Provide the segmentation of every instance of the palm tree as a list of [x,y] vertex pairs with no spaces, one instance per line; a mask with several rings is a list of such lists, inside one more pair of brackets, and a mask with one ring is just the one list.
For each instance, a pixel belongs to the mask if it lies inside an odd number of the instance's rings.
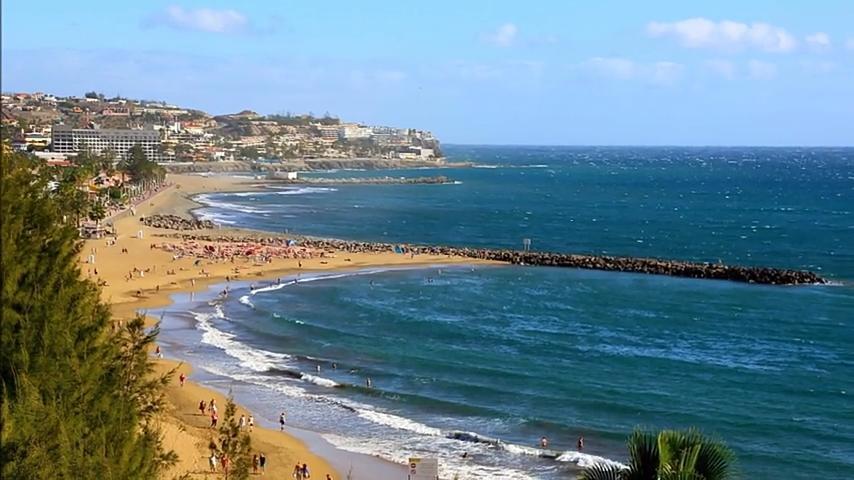
[[724,443],[704,437],[698,430],[690,429],[686,431],[666,430],[656,433],[636,431],[628,438],[629,466],[624,468],[616,465],[596,464],[585,469],[578,478],[582,480],[726,480],[734,478],[734,454]]

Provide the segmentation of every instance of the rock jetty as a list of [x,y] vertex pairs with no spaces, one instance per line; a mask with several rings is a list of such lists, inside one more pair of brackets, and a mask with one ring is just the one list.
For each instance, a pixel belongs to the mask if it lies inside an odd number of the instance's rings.
[[283,178],[278,173],[272,173],[267,177],[279,183],[306,185],[335,185],[358,184],[402,184],[406,185],[413,184],[441,184],[454,183],[448,177],[444,176],[414,177],[393,177],[389,176],[379,177],[362,177],[340,178],[312,178],[306,177],[294,179]]
[[[505,249],[465,248],[442,246],[416,246],[382,243],[362,242],[302,237],[297,239],[300,246],[327,252],[382,252],[397,251],[404,254],[424,254],[465,257],[520,265],[547,266],[650,274],[701,279],[724,280],[756,284],[782,285],[825,284],[829,282],[813,272],[778,268],[740,266],[648,258],[585,255],[545,252],[522,251]],[[278,244],[288,241],[283,237],[270,237],[248,236],[242,240],[231,237],[216,238],[202,235],[178,234],[182,238],[191,240],[226,241],[243,241],[264,244]]]
[[140,218],[140,222],[145,225],[150,227],[177,230],[198,230],[215,228],[216,224],[209,220],[203,220],[192,218],[186,218],[175,215],[153,215]]

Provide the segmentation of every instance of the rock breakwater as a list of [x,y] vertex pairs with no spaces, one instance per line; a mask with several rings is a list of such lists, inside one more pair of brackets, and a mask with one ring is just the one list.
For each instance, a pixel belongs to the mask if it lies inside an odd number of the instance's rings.
[[177,230],[198,230],[215,228],[216,226],[211,220],[203,220],[192,218],[186,218],[175,215],[151,215],[149,216],[140,218],[140,222],[145,225],[150,227]]
[[282,174],[276,173],[272,173],[267,177],[280,183],[304,185],[335,185],[358,184],[400,184],[404,185],[415,184],[441,184],[454,183],[448,177],[444,176],[414,177],[393,177],[389,176],[377,177],[330,178],[312,178],[308,177],[293,179],[282,178]]
[[395,251],[403,254],[414,255],[425,254],[463,257],[521,265],[544,266],[638,273],[702,279],[724,280],[754,284],[785,285],[826,284],[827,280],[813,272],[807,271],[766,267],[736,266],[730,265],[647,258],[583,255],[547,252],[523,251],[503,249],[466,248],[443,246],[420,246],[310,238],[247,236],[243,238],[219,237],[178,233],[178,237],[190,240],[225,241],[242,241],[259,243],[265,245],[286,243],[292,239],[297,241],[300,246],[331,253],[340,252],[384,252]]

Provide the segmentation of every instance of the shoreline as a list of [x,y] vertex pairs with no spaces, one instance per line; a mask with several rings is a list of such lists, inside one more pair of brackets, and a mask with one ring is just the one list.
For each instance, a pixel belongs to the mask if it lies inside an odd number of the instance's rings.
[[[202,206],[191,199],[193,195],[231,191],[251,191],[260,181],[223,176],[211,177],[184,175],[170,175],[171,185],[136,206],[136,215],[124,211],[112,218],[117,235],[114,245],[105,239],[85,240],[80,256],[82,274],[101,284],[101,299],[110,305],[114,321],[125,321],[140,312],[171,305],[174,294],[203,292],[232,278],[238,281],[257,281],[310,271],[317,273],[379,267],[424,267],[436,264],[495,264],[466,258],[419,254],[416,258],[392,253],[347,253],[321,258],[275,258],[261,265],[246,258],[234,263],[207,261],[197,262],[192,258],[174,259],[168,252],[150,247],[151,242],[181,243],[179,239],[169,238],[170,231],[141,225],[138,217],[166,213],[185,215]],[[207,474],[208,437],[207,418],[197,413],[198,400],[214,398],[224,406],[224,396],[208,386],[194,382],[192,364],[175,360],[157,359],[155,363],[158,375],[175,368],[189,377],[184,387],[177,386],[177,376],[165,390],[168,407],[161,422],[165,447],[175,450],[179,458],[178,463],[164,474],[164,479],[189,473],[190,478]],[[404,467],[382,459],[340,450],[330,445],[324,446],[310,440],[315,433],[296,434],[271,430],[258,425],[252,435],[254,452],[264,451],[268,459],[267,472],[275,476],[290,475],[292,464],[298,461],[308,463],[317,477],[322,478],[327,472],[337,479],[348,473],[340,467],[356,458],[365,462],[359,468],[369,473],[377,462],[385,462],[404,471]],[[221,236],[254,234],[260,236],[270,236],[266,232],[232,228],[212,230]],[[238,414],[252,415],[249,410],[238,404]],[[153,326],[157,321],[147,316],[147,326]],[[93,255],[94,263],[87,263]],[[323,450],[322,457],[315,450]]]

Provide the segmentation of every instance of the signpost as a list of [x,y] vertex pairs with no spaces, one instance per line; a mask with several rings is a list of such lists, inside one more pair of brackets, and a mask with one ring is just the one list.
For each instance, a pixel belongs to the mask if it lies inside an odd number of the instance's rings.
[[439,476],[438,469],[438,459],[434,458],[409,458],[408,467],[409,467],[408,480],[438,480]]

